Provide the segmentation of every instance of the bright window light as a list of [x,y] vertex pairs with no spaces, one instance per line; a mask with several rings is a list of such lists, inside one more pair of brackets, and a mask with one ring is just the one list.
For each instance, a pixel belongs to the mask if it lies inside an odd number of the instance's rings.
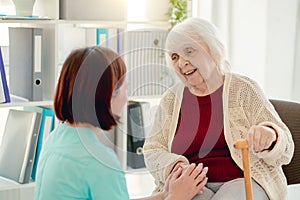
[[128,11],[127,20],[130,21],[145,21],[145,10],[146,0],[128,0]]
[[10,15],[14,15],[16,14],[15,9],[15,7],[12,1],[10,0],[0,0],[0,14]]

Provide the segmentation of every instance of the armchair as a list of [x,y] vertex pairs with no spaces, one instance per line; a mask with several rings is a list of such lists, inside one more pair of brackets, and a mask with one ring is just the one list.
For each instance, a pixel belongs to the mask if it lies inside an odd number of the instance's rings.
[[300,193],[300,103],[293,102],[280,100],[270,99],[272,100],[270,100],[276,110],[284,123],[288,126],[292,134],[293,140],[294,140],[295,148],[294,155],[290,164],[283,166],[283,170],[287,178],[288,186],[288,192],[289,200],[295,199],[299,199]]
[[[286,176],[288,185],[288,200],[294,200],[299,199],[300,191],[300,103],[292,102],[288,101],[271,99],[270,101],[281,118],[283,122],[287,125],[291,132],[295,145],[295,149],[293,157],[291,161],[288,165],[283,166],[283,170]],[[246,198],[248,200],[253,200],[252,191],[252,186],[250,178],[250,170],[248,152],[248,145],[247,140],[243,139],[235,142],[234,147],[238,149],[242,149],[243,156],[244,176],[245,180]]]

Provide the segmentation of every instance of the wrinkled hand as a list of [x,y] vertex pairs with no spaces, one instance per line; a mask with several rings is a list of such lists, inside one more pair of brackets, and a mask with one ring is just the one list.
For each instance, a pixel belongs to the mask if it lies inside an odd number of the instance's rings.
[[[178,162],[175,166],[173,170],[173,172],[180,168],[182,168],[183,172],[188,169],[188,168],[190,165],[191,164],[187,164],[182,162]],[[203,171],[200,171],[205,173],[205,178],[208,170],[208,168],[206,167],[203,168],[203,164],[201,163],[199,163],[197,167],[199,169]],[[198,194],[202,194],[206,187],[205,188],[206,183],[202,186],[204,187],[201,187],[197,193]],[[193,162],[191,165],[195,165]],[[207,183],[207,180],[206,181]]]
[[273,142],[276,142],[277,138],[277,134],[275,130],[273,128],[265,126],[257,125],[253,125],[249,130],[247,138],[249,146],[249,148],[253,150],[255,153],[260,152],[269,149]]
[[207,167],[205,168],[201,165],[196,166],[194,163],[183,169],[181,166],[175,168],[168,178],[165,185],[165,189],[167,192],[167,198],[165,199],[180,200],[189,200],[191,199],[206,185],[207,181],[206,172],[207,174]]

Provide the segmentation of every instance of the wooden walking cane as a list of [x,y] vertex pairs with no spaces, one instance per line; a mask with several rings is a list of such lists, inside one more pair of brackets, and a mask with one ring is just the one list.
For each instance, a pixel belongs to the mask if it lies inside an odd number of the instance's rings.
[[252,200],[253,198],[252,189],[252,185],[250,171],[249,151],[248,148],[248,141],[244,139],[239,139],[241,140],[237,140],[234,144],[234,147],[237,149],[241,149],[242,151],[242,156],[244,172],[244,181],[246,193],[246,200]]

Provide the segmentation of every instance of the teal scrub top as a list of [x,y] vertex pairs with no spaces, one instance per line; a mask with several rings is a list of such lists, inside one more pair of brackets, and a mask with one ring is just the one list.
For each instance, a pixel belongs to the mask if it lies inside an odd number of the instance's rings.
[[101,143],[93,131],[88,128],[71,127],[61,122],[56,129],[49,135],[45,143],[39,160],[37,172],[35,194],[35,200],[84,200],[97,200],[101,199],[106,200],[124,200],[129,199],[124,172],[121,167],[120,163],[114,151]]

